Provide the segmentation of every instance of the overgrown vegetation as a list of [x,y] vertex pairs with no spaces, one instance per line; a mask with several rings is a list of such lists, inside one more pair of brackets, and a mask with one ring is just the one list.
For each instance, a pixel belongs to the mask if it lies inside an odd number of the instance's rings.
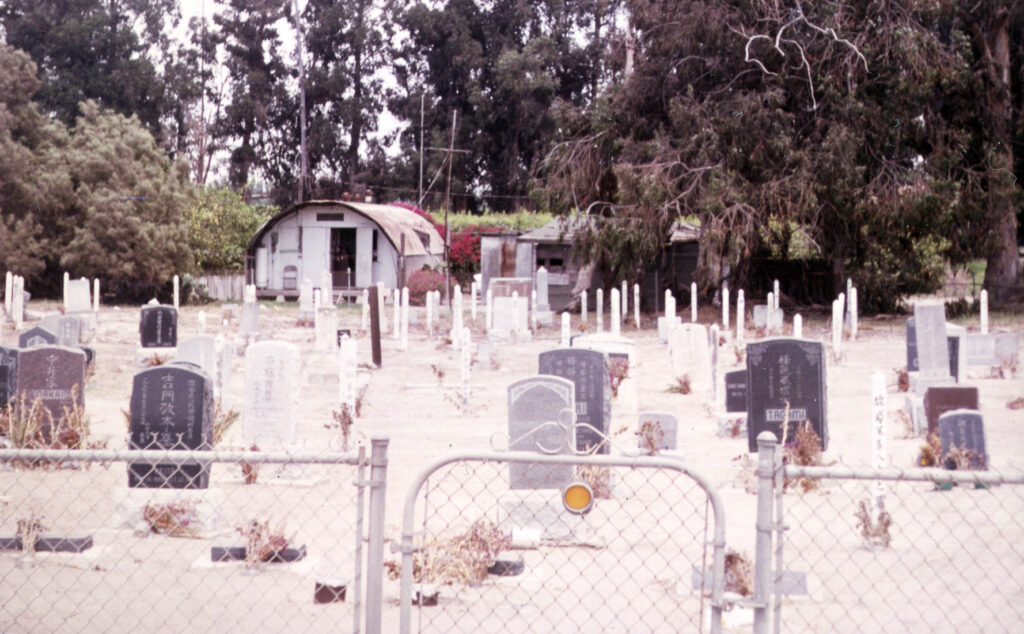
[[[784,461],[788,464],[799,466],[821,466],[821,439],[813,428],[810,421],[805,421],[803,425],[798,425],[793,442],[787,442],[785,431],[783,435],[784,451]],[[818,488],[818,481],[812,478],[802,477],[796,481],[804,493]],[[784,430],[788,428],[788,404],[786,420],[782,423]],[[791,482],[787,477],[783,487],[787,489]]]
[[245,560],[247,568],[257,568],[261,563],[269,562],[280,556],[289,546],[290,540],[285,534],[283,524],[275,529],[271,529],[269,520],[252,520],[244,526],[236,528],[237,532],[245,538],[246,542]]
[[638,433],[641,448],[647,455],[654,456],[659,453],[664,437],[664,432],[659,422],[655,421],[642,421]]
[[863,500],[859,502],[858,509],[855,515],[862,536],[869,548],[877,547],[888,548],[891,542],[890,528],[892,524],[892,519],[890,515],[884,508],[880,506],[877,518],[872,518],[871,507],[869,501]]
[[[497,555],[511,545],[511,537],[502,532],[494,522],[480,519],[474,522],[466,532],[444,540],[425,545],[420,551],[414,554],[413,565],[413,582],[472,585],[486,579],[488,568],[493,565]],[[401,568],[398,562],[391,560],[383,563],[390,579],[397,580],[400,576]]]
[[199,521],[196,503],[186,500],[181,500],[165,503],[147,503],[142,512],[142,519],[148,525],[151,532],[174,537],[198,538],[200,534],[199,529]]

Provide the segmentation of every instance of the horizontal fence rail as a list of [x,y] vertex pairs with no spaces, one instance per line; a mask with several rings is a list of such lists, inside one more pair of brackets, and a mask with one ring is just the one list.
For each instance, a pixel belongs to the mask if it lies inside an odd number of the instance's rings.
[[[439,460],[422,471],[406,495],[401,543],[394,548],[401,554],[400,623],[402,632],[597,631],[624,632],[665,631],[720,631],[723,595],[725,515],[718,494],[703,477],[676,459],[653,457],[570,456],[511,452],[457,454]],[[575,515],[564,509],[560,489],[510,489],[511,469],[521,467],[530,471],[531,482],[557,472],[588,483],[594,494],[593,508],[586,515]]]
[[[375,569],[366,569],[366,533],[383,531],[383,506],[368,508],[367,499],[374,496],[367,474],[374,467],[366,451],[319,453],[132,450],[85,450],[81,451],[0,449],[0,597],[0,631],[72,631],[85,632],[170,631],[364,631],[380,631],[380,602],[363,604],[363,593]],[[156,465],[185,473],[195,482],[196,471],[208,470],[207,488],[129,488],[129,472],[133,465]]]
[[[776,530],[783,540],[776,544],[774,574],[774,631],[790,632],[1024,632],[1024,473],[930,469],[857,469],[846,467],[805,467],[788,465],[778,468],[775,491]],[[804,580],[804,587],[793,590],[792,579]]]

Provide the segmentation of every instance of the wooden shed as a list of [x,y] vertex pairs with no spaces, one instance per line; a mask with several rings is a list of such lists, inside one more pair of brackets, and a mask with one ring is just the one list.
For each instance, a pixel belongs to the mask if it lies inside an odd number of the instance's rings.
[[397,288],[404,284],[403,276],[424,266],[434,267],[443,262],[443,240],[431,223],[421,216],[403,207],[381,204],[317,200],[292,205],[265,223],[250,240],[246,253],[245,271],[247,284],[256,284],[258,296],[297,296],[302,279],[308,279],[319,285],[323,271],[330,271],[335,291],[352,292],[382,282],[389,288]]

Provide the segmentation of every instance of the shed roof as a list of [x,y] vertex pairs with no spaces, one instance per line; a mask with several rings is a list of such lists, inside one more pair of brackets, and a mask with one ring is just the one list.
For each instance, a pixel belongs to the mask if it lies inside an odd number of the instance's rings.
[[[520,241],[537,243],[558,244],[572,241],[576,232],[587,220],[582,216],[558,217],[541,227],[522,234],[519,238]],[[675,223],[669,239],[669,243],[694,242],[699,241],[700,235],[700,227],[680,220]]]
[[[249,242],[247,252],[252,253],[268,231],[284,219],[306,208],[313,207],[327,211],[333,209],[352,212],[362,215],[378,225],[397,251],[400,247],[401,239],[405,235],[405,256],[430,255],[442,255],[444,251],[443,239],[432,224],[420,215],[406,208],[392,205],[331,200],[315,200],[293,204],[263,224]],[[421,239],[421,235],[427,237],[427,245]]]

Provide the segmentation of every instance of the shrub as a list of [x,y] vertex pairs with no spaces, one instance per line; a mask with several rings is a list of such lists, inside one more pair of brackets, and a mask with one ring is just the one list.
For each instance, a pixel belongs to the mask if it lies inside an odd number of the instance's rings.
[[410,273],[407,283],[410,304],[420,306],[425,305],[425,298],[428,291],[441,291],[445,288],[444,277],[441,273],[427,268]]

